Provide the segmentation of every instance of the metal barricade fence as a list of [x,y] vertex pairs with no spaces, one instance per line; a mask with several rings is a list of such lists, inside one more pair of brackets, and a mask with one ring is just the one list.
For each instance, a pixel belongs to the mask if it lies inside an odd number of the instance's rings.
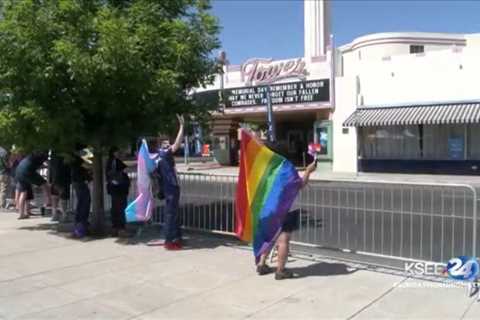
[[[372,181],[313,181],[302,191],[293,206],[300,209],[299,231],[293,233],[293,242],[304,246],[345,250],[355,253],[401,259],[445,262],[454,256],[465,255],[476,256],[478,246],[477,231],[479,223],[477,217],[477,189],[472,186],[464,184],[405,183]],[[181,173],[179,177],[181,186],[180,214],[184,227],[200,230],[233,234],[235,213],[234,202],[237,177],[213,175]],[[161,212],[155,218],[155,222],[161,222]]]
[[[180,198],[179,215],[183,228],[209,232],[234,235],[234,224],[235,212],[234,201],[237,181],[237,177],[229,176],[208,175],[198,174],[178,173],[181,192]],[[153,218],[153,223],[163,223],[163,203],[158,201],[159,205],[156,209]]]
[[[477,256],[477,249],[480,245],[477,235],[479,224],[477,216],[477,187],[465,184],[445,184],[373,181],[369,182],[361,181],[313,180],[302,190],[294,205],[300,212],[299,230],[293,233],[293,243],[304,247],[342,250],[358,254],[400,259],[445,262],[454,256],[465,255]],[[183,228],[234,235],[235,197],[237,182],[237,176],[199,174],[193,173],[178,173],[181,191],[179,213]],[[163,201],[158,201],[153,217],[153,223],[163,223]],[[133,200],[136,194],[136,173],[132,171],[129,201]],[[105,192],[105,208],[110,209],[110,199]],[[72,206],[75,200],[72,193]]]
[[309,186],[302,191],[298,199],[301,210],[301,218],[299,232],[293,234],[293,240],[299,244],[338,249],[375,256],[439,262],[443,263],[456,256],[463,255],[476,256],[478,247],[477,232],[478,227],[477,210],[477,189],[469,185],[455,184],[404,183],[375,181],[371,182],[347,181],[312,181]]

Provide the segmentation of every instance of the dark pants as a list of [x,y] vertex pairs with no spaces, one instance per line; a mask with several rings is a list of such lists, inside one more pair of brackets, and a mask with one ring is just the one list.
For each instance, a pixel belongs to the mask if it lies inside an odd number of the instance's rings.
[[111,217],[112,227],[116,229],[124,229],[125,227],[126,220],[125,215],[125,210],[127,206],[127,195],[120,193],[121,194],[117,194],[113,193],[115,194],[111,194],[112,207],[111,208]]
[[180,191],[178,188],[173,190],[165,190],[165,198],[166,204],[164,214],[165,212],[165,222],[164,226],[165,230],[165,238],[166,242],[171,242],[178,239],[182,237],[178,212]]
[[73,183],[73,187],[77,198],[75,213],[75,222],[82,225],[86,229],[88,226],[88,221],[90,210],[91,200],[90,191],[88,187],[88,184],[84,182],[78,183]]

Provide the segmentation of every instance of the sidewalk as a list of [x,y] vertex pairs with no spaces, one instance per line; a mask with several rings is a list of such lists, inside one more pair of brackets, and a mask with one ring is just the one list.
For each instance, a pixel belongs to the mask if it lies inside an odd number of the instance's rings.
[[59,233],[49,219],[36,217],[28,220],[16,220],[16,214],[1,211],[0,219],[0,319],[221,319],[456,319],[480,319],[480,303],[468,298],[464,287],[444,288],[430,288],[439,283],[416,280],[389,272],[372,271],[327,260],[315,262],[293,258],[289,265],[301,278],[276,282],[271,275],[260,277],[255,274],[251,252],[233,239],[194,234],[188,234],[188,249],[177,252],[167,252],[161,247],[147,246],[146,241],[157,235],[156,228],[152,227],[138,243],[134,244],[112,238],[79,241],[69,239],[65,233]]

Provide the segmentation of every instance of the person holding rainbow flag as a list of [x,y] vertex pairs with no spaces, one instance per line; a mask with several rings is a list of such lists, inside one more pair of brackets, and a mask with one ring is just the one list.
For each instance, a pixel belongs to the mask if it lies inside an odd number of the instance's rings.
[[284,157],[276,153],[264,145],[251,133],[242,128],[241,135],[241,143],[240,170],[236,198],[236,234],[241,240],[253,242],[253,248],[258,275],[264,275],[274,271],[265,263],[269,252],[276,243],[278,250],[278,263],[275,275],[276,281],[294,277],[293,273],[285,268],[288,256],[291,232],[298,228],[299,209],[291,213],[290,209],[301,188],[307,185],[310,176],[316,167],[316,161],[312,162],[306,169],[301,178],[293,164]]

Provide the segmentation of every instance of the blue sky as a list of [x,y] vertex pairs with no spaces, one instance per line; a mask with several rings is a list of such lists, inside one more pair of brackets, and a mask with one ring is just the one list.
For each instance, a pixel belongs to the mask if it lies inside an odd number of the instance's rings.
[[[480,1],[444,0],[440,1],[436,0],[420,1],[411,0],[393,1],[374,0],[370,1],[356,0],[335,0],[331,2],[332,14],[332,27],[335,40],[337,46],[347,43],[359,36],[376,32],[407,31],[469,33],[480,32]],[[231,63],[239,64],[251,57],[261,57],[278,59],[303,56],[303,0],[212,0],[212,13],[218,17],[223,28],[220,38],[223,46]]]

